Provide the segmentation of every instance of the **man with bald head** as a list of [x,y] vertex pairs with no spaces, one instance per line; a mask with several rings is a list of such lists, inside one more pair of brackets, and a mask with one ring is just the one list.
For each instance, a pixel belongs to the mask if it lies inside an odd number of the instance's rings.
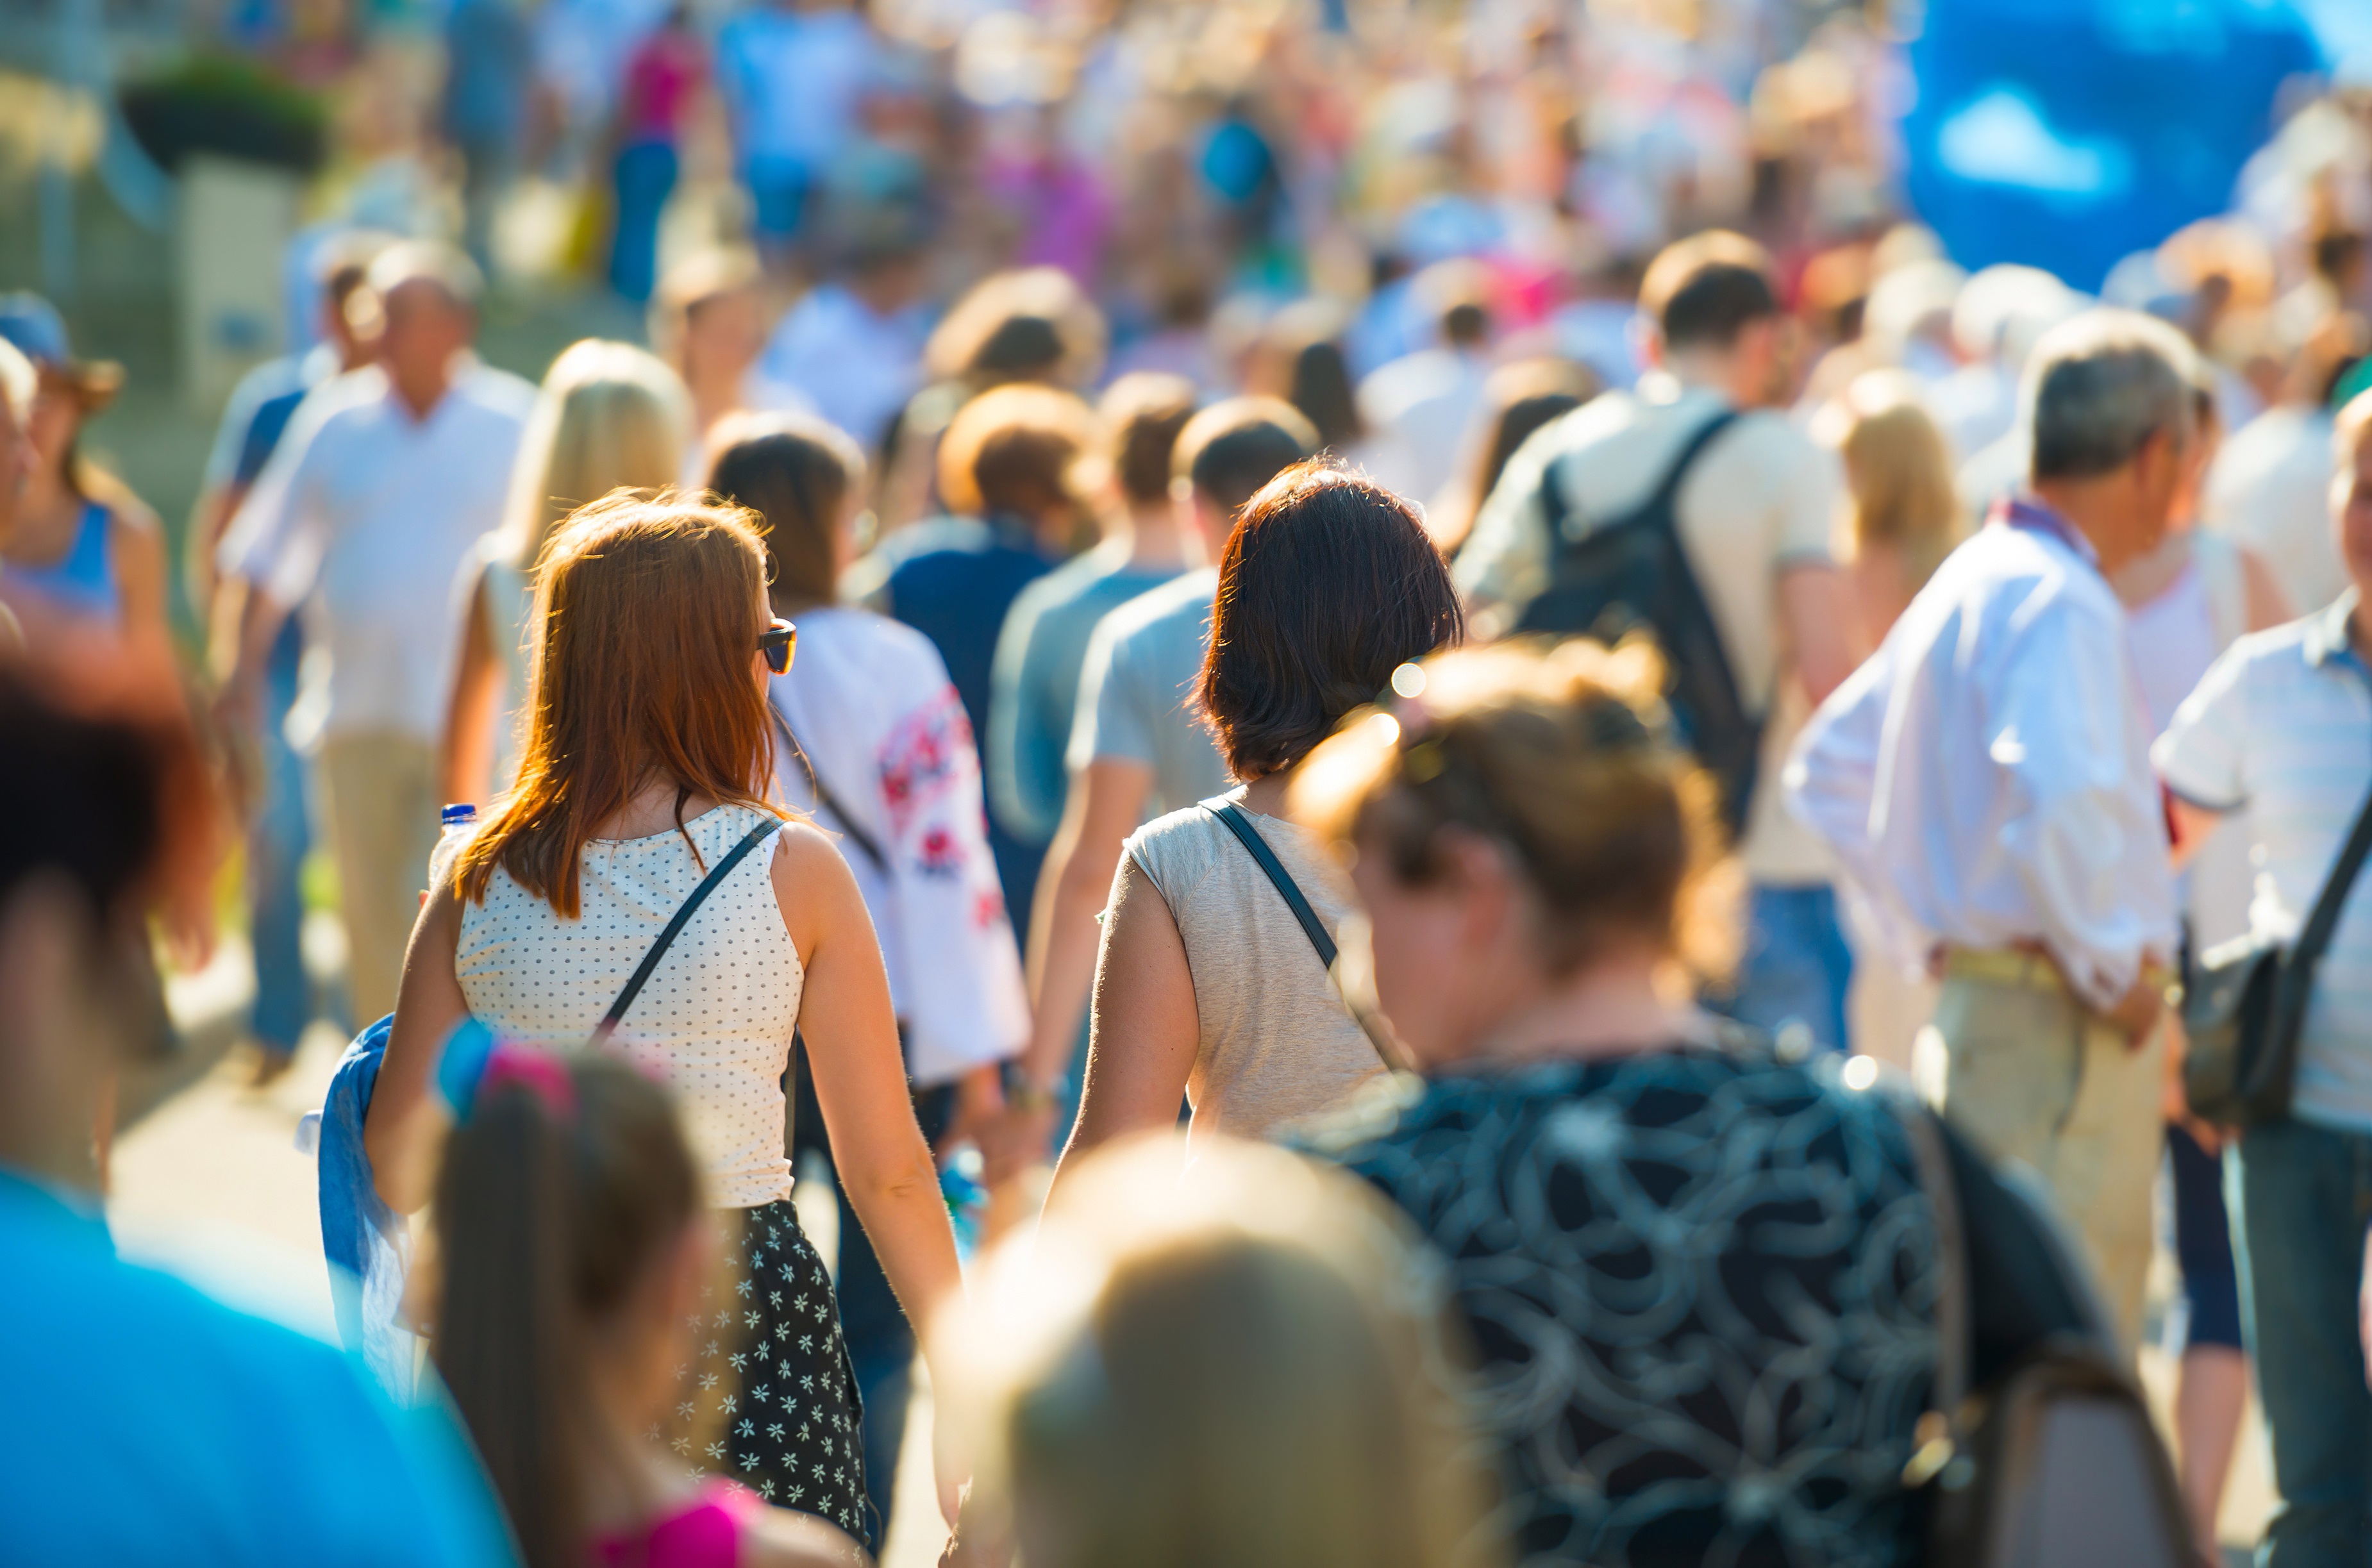
[[499,521],[533,387],[481,363],[472,353],[481,282],[475,266],[449,246],[412,242],[381,252],[348,308],[377,314],[377,361],[308,397],[224,536],[217,565],[247,591],[236,663],[223,702],[233,721],[254,723],[260,676],[280,623],[301,605],[316,604],[331,671],[318,753],[350,946],[350,987],[357,1023],[392,1010],[406,941],[437,827],[435,758],[456,633],[452,587],[463,554]]

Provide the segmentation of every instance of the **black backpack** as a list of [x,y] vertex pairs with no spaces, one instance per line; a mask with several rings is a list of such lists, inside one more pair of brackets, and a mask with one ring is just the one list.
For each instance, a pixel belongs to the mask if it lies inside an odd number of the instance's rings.
[[1693,432],[1649,497],[1629,514],[1576,533],[1556,469],[1565,459],[1551,463],[1542,475],[1541,500],[1553,551],[1549,587],[1528,605],[1514,630],[1518,635],[1591,636],[1611,645],[1634,630],[1651,635],[1668,665],[1667,698],[1679,736],[1720,784],[1724,821],[1734,841],[1742,830],[1756,784],[1763,720],[1747,710],[1716,624],[1676,529],[1675,501],[1680,486],[1704,450],[1740,416],[1727,410]]

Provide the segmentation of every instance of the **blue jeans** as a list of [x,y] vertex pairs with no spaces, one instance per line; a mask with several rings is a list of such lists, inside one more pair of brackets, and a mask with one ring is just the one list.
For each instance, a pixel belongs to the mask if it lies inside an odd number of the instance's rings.
[[1835,891],[1829,884],[1790,887],[1758,885],[1751,889],[1746,942],[1734,984],[1727,993],[1705,998],[1709,1008],[1777,1038],[1797,1024],[1809,1030],[1813,1042],[1823,1049],[1843,1050],[1848,1043],[1846,1004],[1853,966],[1852,954],[1840,924]]
[[660,223],[665,204],[677,182],[679,160],[675,147],[664,143],[644,141],[621,149],[614,165],[615,205],[610,273],[610,285],[622,297],[638,304],[647,303],[655,287]]
[[311,843],[307,810],[305,763],[285,739],[285,720],[296,695],[304,638],[293,616],[284,625],[272,648],[264,672],[260,809],[250,832],[248,873],[251,940],[256,988],[250,1028],[256,1040],[273,1053],[293,1052],[313,1014],[312,996],[300,947],[304,914],[299,873]]
[[2372,1220],[2372,1134],[2340,1132],[2288,1119],[2247,1130],[2227,1165],[2227,1202],[2233,1215],[2246,1340],[2257,1369],[2280,1499],[2256,1558],[2262,1568],[2361,1568],[2372,1558],[2372,1402],[2358,1331],[2357,1303],[2367,1222]]

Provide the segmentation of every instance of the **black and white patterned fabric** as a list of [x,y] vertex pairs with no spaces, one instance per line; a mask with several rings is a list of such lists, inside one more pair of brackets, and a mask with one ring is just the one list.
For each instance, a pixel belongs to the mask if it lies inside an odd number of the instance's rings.
[[671,1445],[697,1478],[720,1476],[740,1483],[769,1503],[821,1516],[858,1538],[878,1543],[879,1530],[865,1502],[861,1401],[845,1350],[831,1281],[787,1200],[750,1209],[721,1211],[726,1255],[719,1283],[704,1293],[693,1360],[682,1368]]
[[1369,1101],[1304,1144],[1371,1181],[1408,1213],[1448,1260],[1481,1365],[1468,1397],[1504,1484],[1494,1521],[1523,1564],[1877,1567],[1910,1560],[1913,1521],[1899,1479],[1934,1380],[1937,1272],[1935,1223],[1905,1133],[1881,1098],[1843,1089],[1825,1069],[1780,1063],[1754,1041],[1725,1037],[1724,1043],[1591,1063],[1562,1061],[1435,1079]]

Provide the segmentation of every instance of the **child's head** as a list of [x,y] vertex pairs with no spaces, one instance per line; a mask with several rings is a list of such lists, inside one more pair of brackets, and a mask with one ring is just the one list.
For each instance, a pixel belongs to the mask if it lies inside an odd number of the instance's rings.
[[529,1568],[583,1563],[588,1473],[637,1474],[622,1455],[635,1430],[672,1397],[678,1329],[706,1280],[710,1245],[696,1168],[665,1090],[622,1063],[590,1055],[571,1060],[505,1047],[493,1053],[471,1104],[447,1142],[434,1207],[441,1285],[431,1330],[431,1352],[511,1519]]

